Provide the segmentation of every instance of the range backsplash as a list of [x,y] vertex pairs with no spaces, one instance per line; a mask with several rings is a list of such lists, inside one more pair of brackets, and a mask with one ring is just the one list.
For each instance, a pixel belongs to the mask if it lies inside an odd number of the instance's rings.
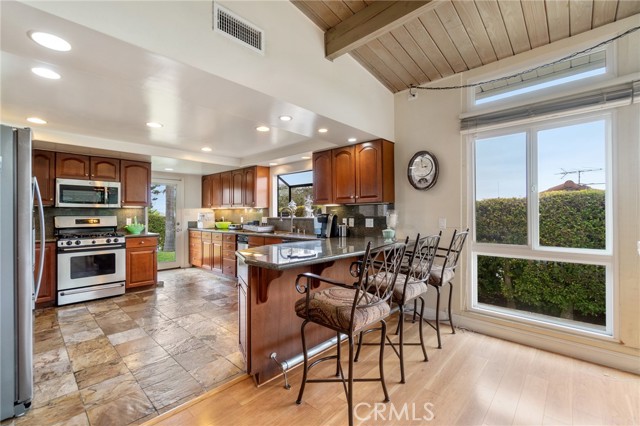
[[[45,238],[50,239],[54,238],[54,216],[117,216],[118,231],[125,232],[124,227],[126,224],[126,219],[137,217],[138,222],[145,223],[145,208],[117,208],[113,209],[97,208],[68,208],[44,207],[45,225]],[[38,238],[39,232],[39,223],[37,217],[37,212],[34,215],[34,221],[36,229],[36,238]]]

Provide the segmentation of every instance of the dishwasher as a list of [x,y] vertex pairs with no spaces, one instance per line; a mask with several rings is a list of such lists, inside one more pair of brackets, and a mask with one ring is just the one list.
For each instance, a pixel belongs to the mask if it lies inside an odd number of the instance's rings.
[[[248,282],[248,266],[241,257],[237,256],[237,273],[238,279],[243,281],[244,286],[246,287]],[[237,251],[249,249],[249,236],[241,234],[237,236]]]

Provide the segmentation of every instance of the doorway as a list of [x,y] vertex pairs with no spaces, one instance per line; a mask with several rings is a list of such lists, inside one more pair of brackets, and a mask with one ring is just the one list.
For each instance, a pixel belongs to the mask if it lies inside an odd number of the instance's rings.
[[183,251],[183,235],[181,226],[183,205],[183,183],[181,179],[154,178],[151,185],[151,206],[148,216],[148,230],[159,234],[159,245],[157,255],[158,269],[162,270],[181,267]]

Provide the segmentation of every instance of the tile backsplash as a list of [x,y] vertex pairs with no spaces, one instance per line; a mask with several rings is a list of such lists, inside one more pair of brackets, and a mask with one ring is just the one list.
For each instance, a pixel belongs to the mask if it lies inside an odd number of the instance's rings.
[[[126,219],[137,217],[138,222],[145,223],[145,217],[146,209],[142,208],[122,208],[118,209],[92,208],[66,208],[44,207],[45,225],[45,238],[50,239],[54,238],[54,216],[117,216],[118,231],[125,232],[124,227],[126,224]],[[37,212],[34,215],[34,221],[36,228],[36,235],[39,235],[39,223],[37,217]]]

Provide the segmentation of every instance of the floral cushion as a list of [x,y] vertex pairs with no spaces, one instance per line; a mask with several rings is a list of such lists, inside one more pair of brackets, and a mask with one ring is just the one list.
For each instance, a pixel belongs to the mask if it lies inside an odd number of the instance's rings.
[[[442,285],[446,284],[452,280],[455,275],[455,271],[451,268],[445,268],[443,275],[442,272],[442,267],[438,265],[433,265],[429,277],[429,283],[433,285]],[[442,276],[442,282],[440,281]]]
[[[427,286],[425,282],[409,278],[409,281],[406,286],[407,297],[406,297],[405,301],[411,300],[417,297],[421,294],[427,292]],[[402,302],[403,293],[407,276],[402,273],[398,273],[393,290],[393,298],[394,302],[398,303]],[[378,281],[378,285],[383,288],[386,288],[386,282],[378,278],[385,273],[383,273],[369,279]],[[374,291],[374,289],[370,289],[370,291]]]
[[[296,314],[300,317],[307,319],[320,324],[325,324],[334,328],[342,330],[349,331],[351,313],[355,295],[355,290],[338,287],[331,287],[324,290],[313,292],[310,296],[308,316],[306,310],[306,298],[302,298],[297,301],[295,305]],[[356,307],[354,318],[354,322],[352,331],[356,331],[375,323],[388,316],[390,312],[389,304],[384,302],[380,303],[376,303],[379,299],[373,295],[369,295],[369,303],[361,307]]]

